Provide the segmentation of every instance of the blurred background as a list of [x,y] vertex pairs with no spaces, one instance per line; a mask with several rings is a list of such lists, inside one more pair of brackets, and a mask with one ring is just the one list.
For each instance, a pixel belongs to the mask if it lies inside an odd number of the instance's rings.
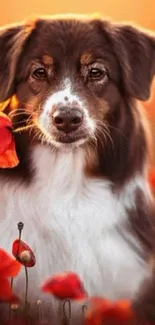
[[[89,2],[82,0],[58,0],[54,1],[48,0],[28,0],[24,1],[18,0],[2,0],[0,7],[0,26],[16,22],[35,15],[48,15],[60,13],[92,13],[96,12],[101,14],[104,17],[108,17],[116,21],[129,21],[137,24],[141,26],[155,31],[155,0],[143,0],[139,1],[133,0],[110,0],[106,1],[102,0],[90,0]],[[152,88],[151,97],[149,101],[143,104],[147,112],[148,117],[150,121],[151,129],[153,136],[153,154],[152,163],[155,167],[155,82],[153,82]]]

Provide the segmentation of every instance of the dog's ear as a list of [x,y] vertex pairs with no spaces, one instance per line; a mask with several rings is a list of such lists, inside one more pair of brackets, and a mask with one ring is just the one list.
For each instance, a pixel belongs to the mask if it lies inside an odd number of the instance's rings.
[[123,25],[118,25],[112,24],[110,28],[110,37],[112,41],[112,45],[114,49],[114,51],[119,63],[122,75],[122,86],[126,92],[131,96],[138,99],[143,100],[147,100],[150,96],[151,83],[155,74],[155,36],[148,32],[131,26]]
[[32,32],[33,28],[28,24],[21,24],[0,29],[0,102],[4,101],[13,95],[15,91],[15,78],[17,66],[18,62],[26,41]]

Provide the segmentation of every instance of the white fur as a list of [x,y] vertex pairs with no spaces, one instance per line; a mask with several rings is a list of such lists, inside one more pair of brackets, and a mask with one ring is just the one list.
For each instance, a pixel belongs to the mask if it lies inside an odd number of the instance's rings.
[[[36,176],[34,181],[27,186],[23,183],[1,181],[0,202],[0,245],[10,252],[12,243],[18,236],[16,224],[21,220],[25,224],[22,237],[33,249],[36,255],[37,263],[35,267],[29,270],[29,280],[33,287],[30,286],[30,294],[38,297],[37,285],[42,283],[46,278],[58,272],[69,271],[76,271],[81,277],[89,293],[95,295],[102,295],[113,299],[117,299],[122,297],[131,298],[138,289],[141,282],[149,273],[148,267],[139,257],[136,252],[121,235],[115,226],[123,227],[123,223],[127,221],[126,208],[132,208],[135,204],[135,191],[138,187],[145,191],[146,195],[150,196],[147,182],[140,175],[136,175],[134,179],[125,186],[119,197],[111,191],[111,185],[107,180],[87,178],[84,174],[85,156],[85,151],[81,148],[66,151],[54,150],[39,145],[34,149],[33,161],[36,168]],[[137,248],[141,249],[136,239],[123,229],[124,234]]]
[[[47,114],[51,114],[52,110],[54,105],[63,104],[61,105],[66,105],[67,103],[71,103],[76,102],[80,107],[84,106],[84,104],[82,98],[74,93],[72,89],[71,81],[67,78],[62,83],[62,90],[60,90],[56,92],[53,93],[47,100],[44,107],[44,113]],[[65,100],[66,96],[69,99]]]
[[[51,134],[52,122],[52,117],[51,119],[52,112],[55,106],[58,105],[66,106],[69,105],[76,105],[80,108],[84,115],[84,122],[85,128],[87,128],[89,135],[93,135],[94,133],[95,127],[95,123],[91,118],[89,115],[88,110],[86,107],[86,103],[85,102],[78,94],[73,91],[71,82],[67,77],[62,83],[62,89],[56,92],[47,98],[47,99],[43,107],[43,110],[39,118],[39,126],[43,131],[44,134],[47,134],[47,140],[53,144],[57,147],[63,146],[64,145],[54,140]],[[75,146],[79,145],[79,141],[78,140],[76,144],[75,142]],[[80,144],[86,141],[84,140],[80,140]],[[64,99],[67,98],[67,100]]]

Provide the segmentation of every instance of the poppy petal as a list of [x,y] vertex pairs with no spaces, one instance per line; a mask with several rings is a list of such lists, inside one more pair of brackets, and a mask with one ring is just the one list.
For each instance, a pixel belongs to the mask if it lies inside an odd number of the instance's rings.
[[9,127],[7,128],[12,128],[12,124],[11,120],[5,113],[1,112],[0,113],[0,128],[4,128],[2,127],[6,128]]
[[6,152],[1,155],[0,156],[0,168],[4,168],[2,169],[8,168],[12,168],[16,167],[19,163],[19,160],[16,153],[15,149],[14,148],[13,150],[14,146],[12,142],[12,148],[9,148]]
[[85,325],[119,325],[135,325],[136,317],[130,301],[128,300],[122,300],[115,303],[109,301],[105,299],[99,298],[90,298],[91,305],[86,314],[86,316]]
[[4,128],[0,127],[0,155],[2,155],[9,147],[12,142],[13,138],[13,136],[11,130],[7,128],[3,127]]
[[19,262],[25,266],[29,267],[33,267],[36,263],[36,259],[34,254],[31,248],[24,242],[18,239],[16,239],[13,243],[12,248],[12,252],[15,257],[16,257]]
[[4,250],[0,248],[0,278],[13,277],[17,276],[21,268],[21,264],[11,256]]
[[0,168],[12,168],[18,165],[19,163],[19,161],[17,155],[15,146],[15,142],[14,137],[12,133],[12,123],[8,116],[5,114],[1,112],[0,113]]
[[86,313],[85,325],[101,325],[103,324],[104,316],[105,312],[113,305],[113,303],[107,299],[99,297],[92,297],[87,301],[88,309]]
[[85,299],[89,296],[88,295],[84,288],[83,284],[79,277],[78,277],[76,273],[70,273],[65,273],[56,275],[51,278],[42,286],[42,290],[45,292],[50,293],[60,299],[77,299],[75,300]]
[[130,325],[135,324],[135,320],[136,320],[135,314],[133,310],[131,302],[127,300],[123,300],[121,301],[116,302],[118,303],[114,303],[112,307],[107,310],[104,314],[104,318],[103,319],[105,323],[105,324],[112,325],[118,325],[116,324],[123,325]]
[[152,168],[149,173],[149,182],[152,188],[153,187],[154,189],[155,185],[155,168]]
[[11,302],[16,303],[14,302],[18,303],[19,301],[18,297],[12,293],[12,289],[9,281],[7,278],[1,278],[0,276],[0,302]]

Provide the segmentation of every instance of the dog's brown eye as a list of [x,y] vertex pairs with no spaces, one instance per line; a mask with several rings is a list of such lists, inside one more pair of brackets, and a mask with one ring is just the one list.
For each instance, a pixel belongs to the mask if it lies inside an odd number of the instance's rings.
[[89,71],[89,78],[92,79],[100,79],[105,76],[105,71],[98,68],[91,68]]
[[47,75],[46,70],[43,68],[37,68],[37,69],[33,71],[33,76],[34,78],[43,80],[46,79]]

